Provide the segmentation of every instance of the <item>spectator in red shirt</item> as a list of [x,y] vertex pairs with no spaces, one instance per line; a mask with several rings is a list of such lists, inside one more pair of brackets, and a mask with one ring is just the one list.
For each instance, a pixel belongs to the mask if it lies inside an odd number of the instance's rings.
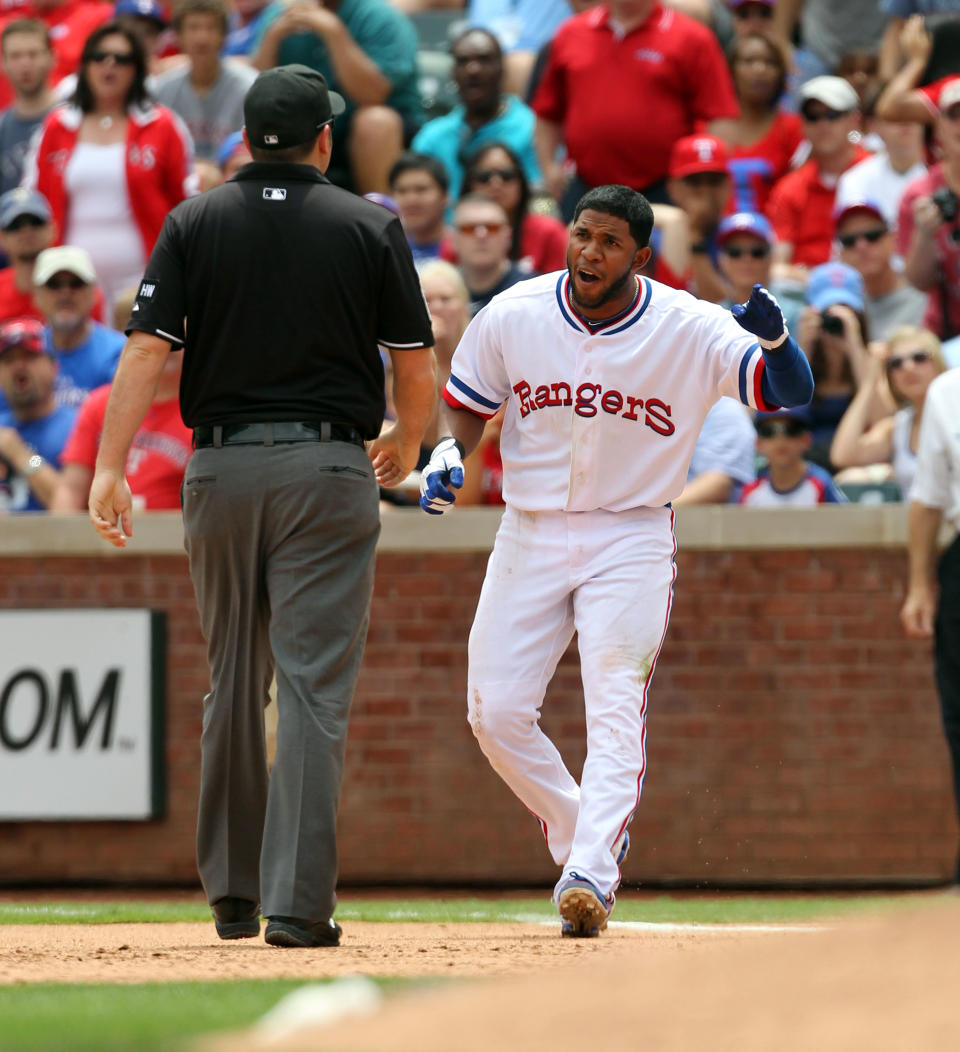
[[503,207],[510,221],[512,232],[510,258],[524,270],[546,273],[565,268],[568,237],[566,225],[552,216],[536,214],[529,211],[530,187],[518,155],[504,143],[493,143],[482,147],[468,160],[462,188],[463,194],[476,193],[495,201]]
[[0,247],[10,260],[10,266],[0,270],[0,321],[18,317],[32,317],[42,322],[44,318],[33,299],[34,285],[33,276],[35,262],[40,252],[52,245],[57,234],[49,204],[43,194],[18,187],[0,196]]
[[[133,440],[126,464],[126,478],[130,486],[135,506],[149,510],[171,510],[180,508],[180,490],[186,466],[192,454],[192,431],[183,424],[179,407],[179,387],[183,355],[180,351],[171,351],[161,374],[152,404]],[[55,512],[85,511],[95,465],[110,387],[105,385],[91,392],[80,408],[74,428],[61,454],[62,474],[51,508]]]
[[945,340],[960,334],[960,162],[960,78],[943,89],[940,100],[940,112],[935,129],[942,160],[931,168],[927,174],[908,186],[901,201],[898,225],[898,248],[905,260],[905,274],[914,286],[929,294],[923,325]]
[[[86,39],[94,29],[111,18],[113,13],[113,4],[100,0],[32,0],[32,4],[17,9],[0,20],[0,32],[8,22],[18,18],[36,18],[44,22],[48,27],[56,59],[50,81],[55,85],[64,78],[76,72],[80,63],[80,58]],[[0,107],[5,107],[14,100],[8,82],[0,80]]]
[[780,108],[779,103],[784,91],[787,75],[787,64],[783,51],[771,38],[757,34],[737,36],[730,48],[729,59],[734,84],[740,107],[740,117],[720,118],[709,123],[708,130],[727,144],[729,155],[729,166],[734,188],[730,212],[765,212],[772,186],[791,170],[791,162],[804,137],[799,117]]
[[[609,183],[620,183],[642,191],[652,202],[667,202],[665,183],[672,144],[707,121],[737,114],[738,110],[730,74],[715,36],[706,26],[653,0],[612,0],[565,21],[552,41],[547,65],[531,104],[537,116],[536,141],[538,156],[548,192],[560,202],[563,219],[570,220],[576,202],[588,188]],[[557,159],[561,144],[565,145],[569,161],[576,166],[576,176],[567,186],[569,173]]]
[[804,132],[811,145],[810,159],[799,168],[783,177],[774,187],[769,200],[768,213],[778,238],[775,248],[775,272],[778,277],[805,280],[806,269],[828,261],[831,255],[834,227],[833,216],[837,183],[842,173],[870,155],[850,137],[859,127],[858,97],[852,86],[842,78],[822,75],[801,86],[800,107]]

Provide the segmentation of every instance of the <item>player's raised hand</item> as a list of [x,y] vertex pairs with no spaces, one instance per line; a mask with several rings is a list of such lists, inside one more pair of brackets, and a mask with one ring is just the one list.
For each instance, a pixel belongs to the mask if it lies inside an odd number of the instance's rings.
[[459,444],[451,436],[441,440],[433,450],[429,461],[421,473],[420,490],[420,506],[429,514],[441,514],[455,502],[456,494],[449,488],[458,489],[463,486],[464,472]]
[[750,297],[746,303],[732,305],[731,312],[734,318],[742,328],[758,337],[763,343],[776,344],[788,334],[785,319],[779,304],[773,295],[760,284],[755,284]]

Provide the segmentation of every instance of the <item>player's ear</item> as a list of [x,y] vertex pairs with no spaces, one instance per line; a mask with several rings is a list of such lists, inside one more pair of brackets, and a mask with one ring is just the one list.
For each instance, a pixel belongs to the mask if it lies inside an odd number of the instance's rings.
[[634,256],[632,270],[639,271],[646,267],[649,262],[652,255],[652,249],[648,246],[637,250]]

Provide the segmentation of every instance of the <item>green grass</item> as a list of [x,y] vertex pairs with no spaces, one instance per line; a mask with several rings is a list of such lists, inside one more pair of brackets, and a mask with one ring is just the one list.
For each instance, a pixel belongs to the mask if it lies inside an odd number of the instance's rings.
[[219,1030],[229,1030],[249,1026],[289,992],[306,984],[301,980],[279,980],[111,985],[45,984],[3,987],[0,991],[0,1048],[7,1052],[124,1052],[164,1052],[182,1047],[186,1039]]
[[[919,893],[852,895],[822,895],[813,893],[786,895],[705,894],[701,896],[665,894],[654,898],[633,898],[625,891],[618,901],[615,920],[657,923],[785,923],[814,921],[924,900],[929,894]],[[546,891],[537,896],[502,899],[452,897],[401,899],[341,900],[335,915],[340,922],[355,920],[387,923],[396,921],[447,923],[553,919],[556,915]],[[210,912],[203,903],[122,901],[112,902],[54,901],[50,902],[0,903],[0,924],[89,924],[155,922],[211,922]]]

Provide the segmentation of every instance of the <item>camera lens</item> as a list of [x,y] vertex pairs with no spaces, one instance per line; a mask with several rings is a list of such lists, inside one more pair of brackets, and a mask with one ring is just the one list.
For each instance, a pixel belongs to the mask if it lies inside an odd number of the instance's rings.
[[841,318],[831,314],[822,313],[822,328],[824,332],[836,336],[841,336],[844,332],[843,322]]

